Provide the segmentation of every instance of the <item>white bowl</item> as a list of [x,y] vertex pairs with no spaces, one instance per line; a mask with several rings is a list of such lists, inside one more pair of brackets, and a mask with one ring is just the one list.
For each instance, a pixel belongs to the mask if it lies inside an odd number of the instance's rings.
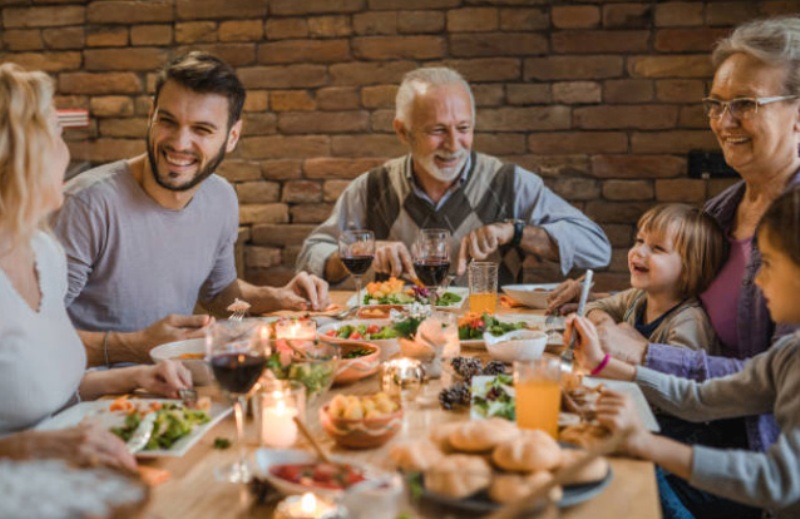
[[210,368],[205,358],[195,359],[181,359],[180,356],[184,354],[200,355],[198,354],[206,355],[205,339],[201,338],[166,343],[154,348],[150,351],[150,355],[153,361],[156,362],[167,360],[179,360],[191,372],[194,385],[199,386],[210,384],[213,379]]
[[491,333],[485,332],[484,339],[487,350],[493,359],[507,363],[511,363],[515,361],[521,361],[534,360],[541,357],[548,341],[548,336],[544,332],[536,330],[516,330],[497,337],[493,336]]
[[357,343],[366,342],[376,345],[380,350],[380,361],[383,362],[389,359],[400,351],[400,347],[397,338],[387,339],[348,339],[328,336],[325,334],[331,330],[337,330],[346,325],[375,325],[382,327],[391,324],[391,320],[387,319],[354,319],[356,320],[339,321],[331,323],[318,327],[317,332],[318,339],[327,341],[338,344],[345,343]]
[[558,286],[558,283],[549,283],[547,284],[507,285],[502,287],[502,290],[511,297],[524,305],[532,308],[543,309],[547,308],[547,298],[550,292]]
[[[260,448],[255,453],[255,466],[257,475],[269,481],[277,490],[286,495],[293,495],[311,492],[330,499],[336,499],[343,494],[343,490],[309,486],[297,484],[275,476],[270,471],[271,467],[286,464],[300,464],[313,463],[318,459],[313,453],[296,449],[282,449]],[[331,460],[337,463],[346,463],[362,470],[367,480],[386,480],[387,488],[374,489],[378,493],[389,493],[393,495],[399,492],[403,484],[396,478],[392,478],[390,473],[375,468],[369,465],[353,462],[345,457],[334,455],[330,455]]]

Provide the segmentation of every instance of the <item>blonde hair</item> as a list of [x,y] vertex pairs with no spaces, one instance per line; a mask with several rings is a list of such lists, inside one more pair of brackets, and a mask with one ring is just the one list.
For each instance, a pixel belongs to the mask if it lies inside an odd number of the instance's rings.
[[703,292],[716,276],[727,258],[729,246],[723,231],[716,220],[698,208],[683,204],[663,204],[652,208],[642,215],[638,223],[638,230],[655,234],[663,238],[668,237],[672,238],[674,248],[681,257],[682,267],[679,283],[679,289],[683,297],[695,296]]
[[0,254],[4,254],[21,242],[28,239],[43,224],[46,217],[37,201],[51,189],[52,180],[48,178],[46,161],[49,149],[53,144],[54,138],[49,119],[52,110],[53,82],[45,73],[36,71],[25,71],[15,64],[7,63],[0,66],[0,156],[0,230],[11,236],[11,243],[3,244]]
[[445,67],[429,67],[416,69],[405,74],[396,95],[396,109],[395,118],[404,124],[406,128],[410,128],[410,114],[411,106],[415,97],[424,91],[426,87],[457,84],[463,86],[469,96],[473,119],[475,115],[475,103],[473,94],[469,85],[463,77],[455,70]]
[[751,21],[738,26],[728,37],[721,40],[717,43],[712,54],[712,63],[715,70],[731,55],[737,53],[744,53],[766,64],[783,67],[787,72],[784,88],[787,95],[800,95],[800,15],[775,17]]

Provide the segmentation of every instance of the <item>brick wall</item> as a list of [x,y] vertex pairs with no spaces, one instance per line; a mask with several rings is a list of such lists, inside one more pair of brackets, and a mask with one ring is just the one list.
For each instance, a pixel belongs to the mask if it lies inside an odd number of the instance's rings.
[[[241,264],[249,280],[278,283],[288,277],[303,239],[329,212],[340,191],[361,172],[404,151],[392,133],[394,89],[404,73],[418,66],[442,64],[459,69],[474,86],[478,109],[476,149],[514,161],[543,175],[547,184],[602,225],[616,248],[610,269],[597,277],[601,288],[627,283],[625,256],[636,218],[656,201],[701,202],[730,183],[722,180],[696,180],[687,178],[687,150],[717,148],[697,100],[707,91],[710,75],[709,48],[735,24],[753,17],[800,11],[798,0],[747,1],[367,0],[0,0],[1,59],[48,71],[58,80],[58,106],[90,109],[91,128],[68,134],[73,160],[96,164],[141,153],[154,71],[175,53],[197,48],[214,52],[235,66],[248,89],[243,140],[219,171],[235,185],[241,204]],[[529,270],[530,277],[553,277],[553,270]]]

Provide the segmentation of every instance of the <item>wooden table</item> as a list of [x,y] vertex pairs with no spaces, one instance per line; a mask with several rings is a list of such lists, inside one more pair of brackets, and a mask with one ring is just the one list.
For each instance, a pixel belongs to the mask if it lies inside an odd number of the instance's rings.
[[[234,446],[226,450],[213,449],[214,438],[223,437],[236,440],[233,416],[221,422],[207,434],[183,458],[162,458],[142,463],[171,471],[171,479],[153,490],[149,512],[156,518],[235,518],[270,517],[269,509],[261,506],[254,506],[252,497],[244,486],[218,482],[213,477],[214,467],[235,461],[239,450]],[[612,483],[596,498],[562,511],[561,517],[565,519],[615,519],[630,517],[645,519],[661,517],[653,463],[620,458],[612,458],[610,462],[614,472]],[[438,424],[467,419],[467,414],[443,410],[436,404],[421,406],[408,413],[408,428],[382,448],[364,451],[346,451],[336,448],[333,442],[323,431],[317,416],[318,408],[340,391],[350,394],[369,394],[379,390],[377,378],[373,376],[363,381],[331,390],[308,410],[308,422],[313,435],[331,452],[345,454],[358,461],[368,462],[380,466],[386,466],[388,447],[404,435],[420,437]],[[253,422],[247,424],[248,444],[251,450],[258,447]],[[332,295],[333,302],[343,302],[351,294],[339,292]],[[438,391],[435,384],[427,390],[434,397]],[[297,445],[307,448],[302,441]]]

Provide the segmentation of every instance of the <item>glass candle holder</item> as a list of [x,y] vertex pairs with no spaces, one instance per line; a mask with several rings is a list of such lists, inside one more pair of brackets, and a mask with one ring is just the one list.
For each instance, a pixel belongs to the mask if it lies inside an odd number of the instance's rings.
[[415,399],[423,385],[427,380],[426,372],[422,363],[416,359],[406,358],[401,358],[385,362],[381,367],[380,376],[381,390],[391,396],[399,397],[405,407]]
[[256,394],[254,408],[255,418],[259,435],[259,441],[262,445],[274,448],[285,448],[294,445],[298,436],[298,430],[293,418],[298,417],[305,421],[305,411],[306,405],[305,386],[299,382],[287,380],[266,379],[262,378],[260,391]]

